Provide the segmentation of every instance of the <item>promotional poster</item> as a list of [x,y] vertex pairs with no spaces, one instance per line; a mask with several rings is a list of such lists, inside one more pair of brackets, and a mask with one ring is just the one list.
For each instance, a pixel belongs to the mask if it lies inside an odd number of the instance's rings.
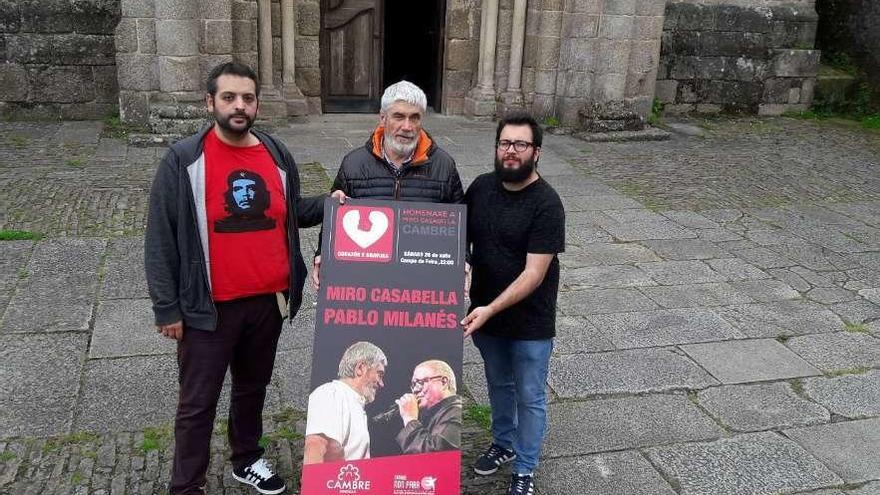
[[466,217],[464,205],[348,200],[344,206],[329,198],[325,203],[321,269],[301,488],[303,494],[453,495],[459,493],[462,404],[460,396],[463,334],[459,321],[465,316],[464,286]]

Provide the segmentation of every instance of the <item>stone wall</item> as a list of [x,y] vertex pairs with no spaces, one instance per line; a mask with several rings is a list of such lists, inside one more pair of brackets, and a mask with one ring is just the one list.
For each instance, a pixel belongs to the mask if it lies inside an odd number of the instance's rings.
[[880,2],[873,0],[827,0],[818,3],[819,23],[816,45],[829,52],[839,54],[846,54],[865,71],[870,82],[880,94]]
[[480,29],[481,0],[448,0],[447,5],[444,76],[442,92],[443,92],[441,108],[445,114],[462,114],[464,110],[464,101],[468,92],[473,86],[476,80]]
[[119,0],[0,0],[0,68],[0,114],[5,118],[40,119],[101,119],[114,111],[118,95],[113,32],[120,16]]
[[672,1],[667,4],[656,95],[666,106],[666,110],[673,113],[699,112],[714,113],[725,111],[767,114],[779,114],[789,111],[801,111],[808,108],[812,100],[819,63],[819,52],[813,49],[816,33],[817,17],[812,2],[748,2],[741,0],[728,3],[713,1]]
[[[321,93],[320,45],[319,39],[320,29],[320,0],[297,0],[295,4],[296,14],[295,43],[295,83],[307,101],[309,114],[322,114]],[[274,78],[277,85],[282,79],[282,65],[281,13],[280,0],[273,0],[272,7],[273,52]]]

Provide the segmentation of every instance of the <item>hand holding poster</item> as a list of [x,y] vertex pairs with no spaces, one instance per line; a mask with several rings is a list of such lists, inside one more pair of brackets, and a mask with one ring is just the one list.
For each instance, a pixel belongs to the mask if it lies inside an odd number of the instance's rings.
[[457,392],[457,381],[461,377],[462,333],[458,323],[464,315],[464,286],[465,208],[461,205],[350,200],[344,206],[333,200],[325,201],[321,278],[318,300],[312,372],[307,421],[302,486],[302,494],[450,495],[459,493],[462,402]]

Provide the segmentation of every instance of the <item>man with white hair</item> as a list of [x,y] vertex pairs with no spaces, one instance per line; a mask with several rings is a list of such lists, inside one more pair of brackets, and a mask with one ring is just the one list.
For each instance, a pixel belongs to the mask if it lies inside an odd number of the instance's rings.
[[343,354],[338,367],[338,379],[319,386],[309,396],[303,464],[312,464],[332,461],[365,459],[370,457],[370,438],[367,426],[367,417],[364,407],[375,400],[378,389],[384,387],[384,378],[387,359],[383,351],[372,343],[361,341],[350,345]]
[[[344,157],[333,184],[332,190],[342,190],[348,197],[388,200],[441,203],[461,203],[464,196],[461,180],[454,161],[431,137],[421,126],[425,116],[427,101],[425,93],[416,85],[407,81],[401,81],[388,87],[382,96],[378,125],[365,145],[355,149]],[[319,241],[313,267],[312,278],[315,287],[319,288],[320,245]]]

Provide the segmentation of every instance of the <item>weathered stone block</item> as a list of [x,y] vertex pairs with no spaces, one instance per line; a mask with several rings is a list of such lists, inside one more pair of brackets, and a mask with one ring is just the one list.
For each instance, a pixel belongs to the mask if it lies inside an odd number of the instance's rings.
[[565,84],[564,95],[570,98],[577,98],[586,99],[590,97],[592,85],[592,73],[584,72],[569,72],[565,79]]
[[808,106],[812,104],[814,96],[816,80],[811,78],[803,80],[801,88],[801,99],[800,103],[808,105]]
[[137,22],[135,19],[125,18],[120,21],[116,29],[115,40],[115,44],[117,53],[129,53],[138,51],[137,29]]
[[714,30],[716,23],[716,9],[712,6],[696,4],[681,3],[670,4],[667,8],[667,16],[670,10],[675,10],[674,16],[676,20],[675,28],[684,31],[709,31]]
[[40,64],[75,65],[110,65],[114,63],[116,52],[113,37],[105,36],[70,34],[66,35],[48,34],[21,34],[17,35],[7,35],[7,55],[11,60],[15,60],[21,63]]
[[120,89],[125,90],[133,90],[148,91],[157,89],[159,85],[157,59],[157,55],[125,54],[120,54],[117,56],[118,80]]
[[21,26],[21,15],[20,6],[21,2],[18,0],[0,0],[0,32],[5,33],[14,33],[18,32]]
[[69,15],[75,32],[83,34],[97,34],[112,35],[121,17],[120,1],[116,0],[73,0],[70,5]]
[[217,66],[221,64],[234,61],[231,54],[220,54],[208,55],[204,54],[200,56],[200,68],[199,81],[206,81],[211,71]]
[[584,72],[594,70],[596,62],[595,54],[598,44],[598,40],[587,38],[568,39],[566,44],[567,50],[561,50],[559,63],[559,67],[562,68]]
[[655,96],[663,103],[675,103],[677,93],[678,81],[672,80],[657,80],[655,87]]
[[121,0],[121,14],[123,17],[138,18],[151,18],[155,16],[155,5],[154,0]]
[[107,116],[115,114],[117,106],[112,103],[102,103],[91,102],[85,103],[60,104],[61,120],[101,120],[106,118]]
[[233,59],[235,62],[243,64],[254,69],[258,68],[258,52],[247,52],[243,53],[233,53]]
[[772,50],[772,74],[778,77],[815,77],[818,73],[820,52],[816,50]]
[[126,91],[122,90],[119,95],[119,107],[120,117],[123,122],[139,125],[146,125],[149,121],[149,97],[147,92],[135,91]]
[[97,66],[92,67],[94,84],[95,97],[95,101],[99,103],[117,103],[119,91],[116,66]]
[[74,26],[71,14],[71,7],[69,1],[59,0],[44,0],[42,1],[26,1],[20,2],[21,24],[22,31],[40,33],[68,33],[73,31]]
[[277,38],[281,36],[281,22],[280,3],[273,2],[271,5],[271,24],[272,36]]
[[735,5],[721,5],[717,7],[717,28],[721,31],[728,31],[758,33],[765,33],[770,31],[773,23],[773,17],[771,12],[766,8],[747,7]]
[[685,81],[683,80],[678,83],[676,102],[679,103],[695,103],[701,100],[702,96],[703,88],[706,84],[705,81]]
[[562,11],[550,11],[544,10],[542,13],[541,21],[539,26],[537,36],[546,38],[557,37],[560,35],[562,27]]
[[666,2],[663,0],[641,0],[636,2],[636,8],[635,13],[637,16],[658,17],[662,20],[666,6]]
[[763,90],[761,83],[757,82],[725,81],[709,81],[706,87],[705,102],[723,104],[732,111],[750,111],[754,112],[760,102]]
[[564,9],[565,0],[543,0],[542,4],[542,8],[545,13],[549,11],[554,12],[560,12]]
[[599,16],[587,14],[573,13],[565,13],[563,17],[563,21],[562,38],[592,38],[598,35]]
[[231,54],[233,43],[232,26],[232,22],[227,20],[206,20],[204,26],[204,32],[202,44],[202,52],[208,54]]
[[571,6],[570,11],[577,13],[600,14],[602,9],[600,0],[571,0]]
[[464,97],[472,87],[472,72],[467,70],[445,70],[444,87],[444,93],[450,97]]
[[180,57],[193,56],[199,54],[199,22],[195,20],[156,20],[157,54],[162,55]]
[[799,81],[787,78],[771,78],[764,81],[764,89],[762,99],[762,103],[788,103],[789,92],[793,85]]
[[28,77],[28,72],[22,65],[11,63],[0,64],[0,101],[15,102],[22,102],[27,100],[29,84]]
[[232,0],[198,0],[200,16],[202,19],[209,20],[231,20],[232,16]]
[[447,46],[446,65],[447,69],[454,70],[471,70],[474,65],[475,57],[475,45],[473,41],[461,39],[448,40]]
[[671,51],[668,53],[679,56],[713,55],[717,53],[717,33],[710,32],[690,31],[677,31],[672,34],[671,46],[669,44]]
[[321,72],[319,68],[298,68],[295,73],[296,79],[296,83],[301,92],[306,96],[321,96]]
[[696,112],[700,114],[715,115],[720,113],[723,111],[723,107],[721,105],[715,104],[698,103],[696,106]]
[[551,95],[556,93],[556,88],[557,72],[554,70],[537,70],[535,74],[535,92],[540,94]]
[[258,15],[258,7],[256,2],[245,0],[233,0],[232,7],[232,20],[256,20]]
[[156,24],[154,19],[137,19],[137,27],[138,51],[142,54],[155,54],[157,50],[156,47]]
[[[656,71],[652,70],[647,72],[637,73],[631,72],[627,74],[627,81],[625,91],[625,97],[629,99],[640,98],[646,98],[650,101],[653,97],[654,88],[656,80]],[[648,110],[644,114],[646,117],[650,110],[650,105],[648,105]]]
[[635,17],[632,35],[633,39],[644,40],[649,40],[653,41],[660,40],[663,33],[663,17],[658,16],[656,17]]
[[302,61],[302,65],[305,66],[317,67],[320,56],[320,47],[318,39],[315,37],[297,37],[295,40],[295,51],[297,61]]
[[725,58],[726,64],[725,79],[731,80],[744,81],[763,80],[767,71],[767,62],[759,58],[735,57],[729,57]]
[[603,74],[595,76],[593,88],[593,94],[595,101],[602,103],[622,99],[624,95],[626,82],[626,75],[620,74]]
[[[318,36],[320,32],[320,6],[316,3],[297,3],[297,35]],[[453,35],[447,34],[451,37]]]
[[724,79],[726,74],[726,62],[724,58],[720,57],[701,57],[699,63],[696,67],[696,72],[695,77],[698,79]]
[[659,51],[658,40],[652,41],[634,41],[630,42],[630,47],[628,71],[632,74],[642,74],[656,70],[659,62]]
[[767,55],[767,43],[764,35],[759,33],[714,32],[717,41],[715,54],[723,56],[742,57],[765,58]]
[[594,71],[598,74],[625,74],[627,70],[630,45],[630,41],[608,40],[600,40],[595,55],[596,62]]
[[62,67],[32,68],[28,70],[32,87],[31,98],[35,101],[65,103],[90,101],[94,99],[94,84],[92,71],[90,67],[80,66],[64,66]]
[[154,0],[155,4],[155,16],[157,20],[167,20],[171,19],[186,20],[194,20],[200,17],[199,10],[199,3],[195,1],[167,0]]
[[233,51],[236,53],[242,53],[257,51],[257,27],[255,22],[251,21],[232,21],[233,35]]
[[162,92],[199,91],[201,83],[199,79],[200,68],[198,56],[184,57],[158,56],[159,82],[159,87]]
[[635,0],[605,0],[604,5],[604,15],[622,15],[631,16],[635,14],[637,1]]
[[599,28],[599,38],[621,40],[629,40],[633,35],[633,25],[634,17],[623,15],[604,15],[600,17]]

